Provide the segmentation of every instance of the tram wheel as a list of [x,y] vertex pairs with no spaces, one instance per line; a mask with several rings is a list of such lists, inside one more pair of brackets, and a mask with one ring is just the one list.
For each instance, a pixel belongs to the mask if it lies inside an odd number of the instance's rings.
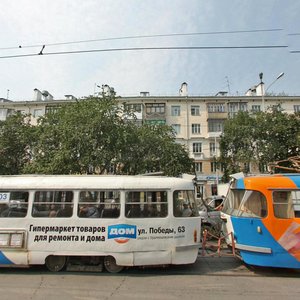
[[116,264],[116,261],[114,257],[112,256],[108,256],[104,257],[104,265],[106,270],[110,273],[116,273],[120,272],[125,268],[122,266],[120,266]]
[[65,256],[55,256],[51,255],[47,257],[45,261],[46,266],[48,269],[49,270],[53,272],[58,272],[62,270],[63,270],[66,265],[67,261],[67,257]]

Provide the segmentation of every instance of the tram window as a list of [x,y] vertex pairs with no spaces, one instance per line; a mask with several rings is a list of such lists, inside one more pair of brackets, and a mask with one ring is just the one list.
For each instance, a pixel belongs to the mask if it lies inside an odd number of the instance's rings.
[[73,191],[36,191],[35,193],[33,206],[32,209],[32,216],[41,218],[46,217],[55,217],[59,218],[64,217],[71,217],[73,213]]
[[286,219],[294,218],[295,216],[291,191],[274,191],[273,194],[273,205],[274,213],[275,217],[279,218]]
[[240,206],[238,215],[244,217],[258,218],[262,218],[266,217],[267,213],[267,202],[265,196],[261,193],[257,191],[253,191],[247,190],[245,193]]
[[295,216],[296,218],[300,218],[300,191],[293,191],[292,194],[292,198],[294,210]]
[[24,191],[0,191],[0,217],[14,217],[21,218],[26,216],[27,214],[29,193]]
[[120,191],[81,191],[79,195],[78,213],[78,217],[83,218],[118,218],[120,215]]
[[173,195],[173,213],[175,217],[191,217],[198,216],[199,214],[194,196],[194,193],[191,191],[175,191]]
[[131,218],[162,218],[168,216],[168,212],[167,191],[135,191],[133,192],[127,192],[126,195],[125,213],[126,217]]
[[227,196],[225,202],[224,200],[224,205],[222,211],[227,214],[236,216],[238,214],[238,210],[240,206],[242,200],[245,193],[245,190],[234,189],[230,189]]

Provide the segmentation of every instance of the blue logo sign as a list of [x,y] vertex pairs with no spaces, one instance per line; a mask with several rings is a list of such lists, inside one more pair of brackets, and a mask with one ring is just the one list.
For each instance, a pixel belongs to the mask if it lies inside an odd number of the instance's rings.
[[125,243],[129,241],[129,239],[136,239],[137,233],[136,227],[135,225],[119,224],[118,225],[114,225],[108,226],[108,239],[114,239],[116,242],[121,243]]

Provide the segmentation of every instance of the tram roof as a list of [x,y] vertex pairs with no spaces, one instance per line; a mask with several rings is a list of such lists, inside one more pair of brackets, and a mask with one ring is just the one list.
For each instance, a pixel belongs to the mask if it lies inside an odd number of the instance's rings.
[[280,174],[253,175],[249,175],[242,177],[239,173],[237,177],[231,176],[236,179],[235,186],[236,188],[241,189],[259,187],[261,188],[274,189],[295,188],[298,189],[300,188],[300,173],[278,173]]
[[172,177],[158,176],[136,176],[114,175],[9,175],[5,176],[0,176],[0,189],[54,189],[58,190],[75,189],[126,189],[134,190],[137,189],[150,190],[169,189],[173,188],[180,189],[193,189],[193,184],[192,180]]

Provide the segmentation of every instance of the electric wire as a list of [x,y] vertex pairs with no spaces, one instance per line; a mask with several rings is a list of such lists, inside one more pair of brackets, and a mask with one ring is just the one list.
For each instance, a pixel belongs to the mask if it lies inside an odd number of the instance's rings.
[[33,48],[45,46],[49,47],[50,46],[57,46],[75,44],[87,43],[105,41],[119,40],[134,39],[140,39],[162,37],[188,36],[205,35],[209,35],[230,34],[249,33],[272,32],[281,31],[284,29],[276,28],[271,29],[267,29],[245,30],[223,31],[202,32],[184,33],[159,34],[149,35],[124,36],[119,37],[103,38],[93,39],[73,41],[62,42],[42,44],[30,45],[22,45],[11,47],[1,47],[0,50],[9,50],[25,48]]
[[265,45],[243,46],[204,46],[170,47],[140,47],[118,48],[98,49],[82,50],[68,51],[48,52],[44,53],[41,51],[45,48],[43,44],[43,49],[38,53],[25,54],[15,55],[0,56],[0,59],[18,58],[25,57],[30,57],[44,55],[60,55],[73,54],[86,53],[105,52],[128,51],[144,51],[167,50],[220,50],[241,49],[266,49],[285,48],[289,47],[285,45]]

